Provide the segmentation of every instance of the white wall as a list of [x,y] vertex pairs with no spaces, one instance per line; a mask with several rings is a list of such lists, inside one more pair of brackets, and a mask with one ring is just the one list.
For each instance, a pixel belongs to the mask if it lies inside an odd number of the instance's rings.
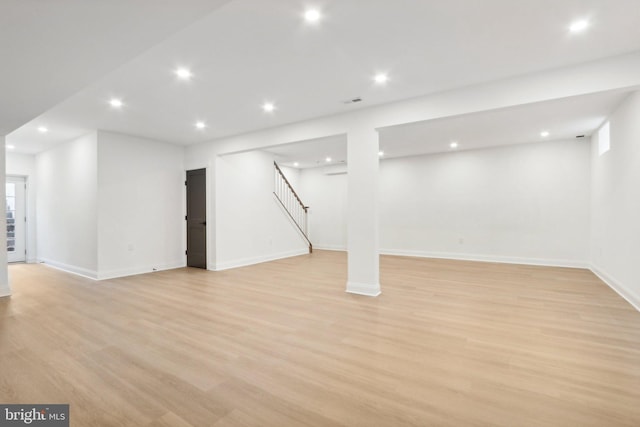
[[98,131],[98,275],[101,279],[185,266],[185,192],[184,188],[185,172],[183,164],[183,147],[171,144],[102,131]]
[[38,259],[52,265],[94,278],[97,277],[98,262],[97,254],[97,133],[94,132],[41,153],[36,156],[37,175],[36,179],[37,191],[36,201],[37,207],[37,228],[38,232],[37,247]]
[[[582,141],[555,141],[540,143],[383,160],[380,166],[380,225],[382,253],[572,266],[588,266],[590,180],[589,143]],[[345,249],[346,219],[344,206],[346,202],[346,175],[324,175],[321,169],[308,169],[301,173],[302,197],[311,197],[311,241],[320,248]]]
[[596,273],[640,310],[640,231],[640,92],[636,92],[627,98],[610,117],[610,150],[601,156],[598,153],[598,136],[593,136],[592,147],[592,200],[591,247],[592,269]]
[[[307,253],[308,249],[305,242],[273,195],[274,185],[273,156],[265,152],[256,151],[247,153],[226,156],[217,158],[215,169],[216,176],[214,194],[216,198],[215,236],[216,252],[215,269],[219,270]],[[289,169],[285,172],[295,183],[297,171]]]
[[[97,279],[121,276],[185,266],[184,182],[183,147],[102,131],[98,131],[38,154],[35,163],[37,188],[36,205],[38,259],[56,267]],[[20,167],[26,171],[29,159],[16,159],[22,161]]]
[[283,173],[287,180],[292,186],[297,193],[299,186],[300,170],[299,169],[278,165],[282,173]]
[[25,177],[27,188],[26,197],[27,227],[26,231],[27,247],[27,262],[32,263],[37,261],[36,214],[36,195],[37,191],[36,160],[35,155],[6,152],[6,175],[19,176]]
[[300,174],[300,198],[310,207],[308,217],[311,240],[315,249],[346,250],[347,246],[347,173],[333,173],[334,169],[319,167],[302,170]]
[[36,167],[36,155],[7,152],[6,155],[6,175],[27,176],[35,175]]

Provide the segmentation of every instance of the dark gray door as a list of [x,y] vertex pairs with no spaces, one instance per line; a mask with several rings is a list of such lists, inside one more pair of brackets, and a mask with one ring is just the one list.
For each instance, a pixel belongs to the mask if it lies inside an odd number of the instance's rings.
[[187,171],[186,189],[187,199],[187,266],[207,269],[206,238],[206,169],[200,169]]

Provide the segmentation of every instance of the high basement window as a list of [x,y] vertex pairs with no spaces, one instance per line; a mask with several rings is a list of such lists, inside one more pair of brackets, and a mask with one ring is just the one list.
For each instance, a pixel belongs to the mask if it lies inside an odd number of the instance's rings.
[[598,151],[600,156],[609,151],[610,147],[610,122],[607,121],[598,131]]

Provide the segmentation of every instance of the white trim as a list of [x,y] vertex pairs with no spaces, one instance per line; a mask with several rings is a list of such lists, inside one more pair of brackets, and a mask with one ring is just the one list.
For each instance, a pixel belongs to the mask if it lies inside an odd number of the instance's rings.
[[186,262],[183,260],[174,262],[162,265],[154,265],[118,270],[113,270],[106,272],[98,272],[98,280],[104,280],[135,275],[149,273],[186,267]]
[[371,284],[352,282],[347,282],[346,291],[348,293],[367,296],[374,297],[378,297],[381,293],[380,283],[375,284]]
[[589,265],[586,261],[582,261],[555,259],[514,257],[495,255],[467,254],[461,253],[431,252],[416,251],[410,250],[385,249],[380,249],[380,255],[406,256],[415,257],[460,260],[486,262],[531,265],[559,267],[588,269]]
[[[29,226],[30,222],[28,221],[29,213],[28,204],[29,206],[28,179],[28,175],[16,174],[7,174],[5,177],[5,182],[10,179],[14,179],[14,184],[24,184],[24,194],[23,198],[24,210],[24,234],[23,238],[24,242],[24,259],[20,259],[8,261],[8,263],[27,263],[27,258],[30,254],[29,236]],[[9,253],[7,253],[7,257],[9,258]],[[17,213],[17,207],[16,210]]]
[[640,297],[636,295],[626,287],[619,281],[615,279],[610,275],[597,267],[593,265],[589,268],[593,273],[613,290],[633,306],[636,310],[640,311]]
[[95,271],[75,266],[62,263],[48,259],[40,258],[39,262],[43,263],[47,266],[52,268],[66,272],[84,277],[93,280],[97,280],[97,272]]
[[220,271],[262,263],[297,256],[308,254],[308,248],[301,249],[283,252],[275,254],[256,257],[246,258],[222,262],[215,265],[214,271]]
[[313,249],[316,250],[336,251],[345,252],[347,251],[346,247],[337,245],[320,246],[316,246],[314,245]]

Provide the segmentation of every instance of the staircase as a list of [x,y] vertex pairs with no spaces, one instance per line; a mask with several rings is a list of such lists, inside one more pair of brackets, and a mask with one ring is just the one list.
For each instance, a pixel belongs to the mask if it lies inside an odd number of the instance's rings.
[[307,216],[309,207],[304,205],[291,185],[275,161],[274,161],[274,194],[276,198],[280,203],[285,211],[296,226],[298,230],[307,243],[309,248],[309,253],[312,253],[312,244],[308,236],[308,225]]

